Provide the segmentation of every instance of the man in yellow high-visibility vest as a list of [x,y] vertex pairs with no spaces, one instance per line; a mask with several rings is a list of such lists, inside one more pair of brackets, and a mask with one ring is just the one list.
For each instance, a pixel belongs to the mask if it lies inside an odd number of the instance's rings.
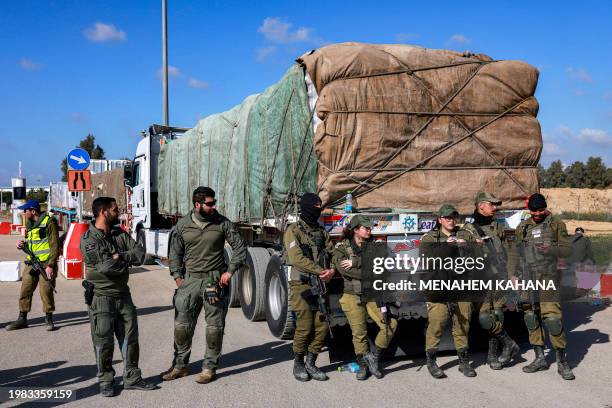
[[49,280],[42,279],[39,275],[32,272],[32,259],[28,254],[22,274],[22,282],[19,303],[19,316],[17,320],[7,326],[7,330],[15,330],[28,327],[27,320],[27,314],[31,309],[32,297],[36,288],[40,282],[40,294],[46,316],[46,323],[48,332],[54,330],[52,315],[55,309],[53,290],[57,273],[57,262],[60,252],[57,220],[46,212],[41,212],[39,201],[31,199],[18,208],[24,211],[24,217],[26,221],[26,239],[17,243],[17,249],[27,246],[45,268],[45,272]]

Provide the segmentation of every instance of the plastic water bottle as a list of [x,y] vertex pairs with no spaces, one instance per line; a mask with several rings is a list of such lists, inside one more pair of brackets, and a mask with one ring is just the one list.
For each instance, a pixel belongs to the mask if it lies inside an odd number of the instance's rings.
[[354,373],[358,372],[360,368],[358,364],[355,362],[351,362],[338,367],[337,370],[341,372],[347,371],[348,372]]
[[353,198],[351,190],[349,190],[346,195],[345,202],[345,212],[348,213],[352,213],[353,209]]

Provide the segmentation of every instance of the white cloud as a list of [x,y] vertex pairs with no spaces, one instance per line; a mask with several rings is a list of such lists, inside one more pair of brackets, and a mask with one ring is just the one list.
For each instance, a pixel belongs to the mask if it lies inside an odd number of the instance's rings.
[[304,27],[300,27],[295,30],[291,29],[293,25],[279,17],[266,17],[257,31],[262,34],[269,42],[283,44],[294,42],[308,42],[312,40],[310,36],[312,29]]
[[607,131],[599,129],[585,128],[580,131],[578,137],[581,141],[585,143],[589,143],[601,146],[612,146],[612,136],[609,135]]
[[462,34],[454,34],[449,38],[448,43],[453,44],[461,44],[463,45],[471,43],[471,39]]
[[97,22],[92,26],[82,31],[86,38],[92,42],[118,42],[126,40],[127,36],[125,32],[122,30],[117,29],[114,25]]
[[585,70],[581,68],[575,68],[569,67],[566,71],[569,76],[574,79],[580,82],[589,83],[593,81],[591,74]]
[[265,47],[261,47],[256,49],[256,55],[255,57],[257,61],[262,62],[266,60],[269,56],[277,52],[277,47],[275,46],[267,46]]
[[188,85],[193,88],[202,89],[207,89],[209,86],[208,82],[199,80],[194,78],[190,78],[188,81]]
[[420,38],[420,34],[408,33],[397,33],[395,37],[397,42],[404,43]]
[[562,124],[558,126],[558,131],[562,134],[566,136],[573,137],[575,134],[572,129],[567,126],[563,124]]
[[[168,76],[169,78],[176,77],[180,77],[181,73],[180,69],[174,66],[170,65],[168,65]],[[157,70],[157,75],[161,80],[163,77],[163,67],[162,67]]]
[[41,66],[41,64],[36,62],[31,59],[25,57],[21,58],[20,63],[21,68],[27,71],[31,71],[39,69]]
[[543,155],[548,156],[557,156],[562,155],[566,153],[558,144],[552,143],[544,143],[543,151]]

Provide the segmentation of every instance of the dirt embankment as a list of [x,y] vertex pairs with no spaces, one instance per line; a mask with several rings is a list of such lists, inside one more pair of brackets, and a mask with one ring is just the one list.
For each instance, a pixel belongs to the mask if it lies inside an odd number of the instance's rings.
[[[541,193],[546,197],[549,209],[556,214],[560,214],[564,212],[569,212],[582,214],[595,213],[612,214],[612,189],[599,190],[595,189],[559,188],[552,188],[548,189],[541,189]],[[593,235],[612,234],[612,222],[594,221],[589,221],[574,219],[566,219],[567,226],[569,234],[573,234],[576,227],[580,226],[584,228],[587,235]]]

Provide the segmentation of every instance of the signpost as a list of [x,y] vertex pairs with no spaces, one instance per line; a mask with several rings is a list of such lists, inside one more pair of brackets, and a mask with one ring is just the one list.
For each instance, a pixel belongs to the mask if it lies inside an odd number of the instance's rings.
[[[70,169],[67,173],[68,185],[69,191],[74,192],[91,191],[91,173],[88,169],[90,162],[90,157],[87,151],[81,148],[75,148],[68,153],[67,158],[67,163]],[[79,193],[78,219],[82,222],[82,195]]]

